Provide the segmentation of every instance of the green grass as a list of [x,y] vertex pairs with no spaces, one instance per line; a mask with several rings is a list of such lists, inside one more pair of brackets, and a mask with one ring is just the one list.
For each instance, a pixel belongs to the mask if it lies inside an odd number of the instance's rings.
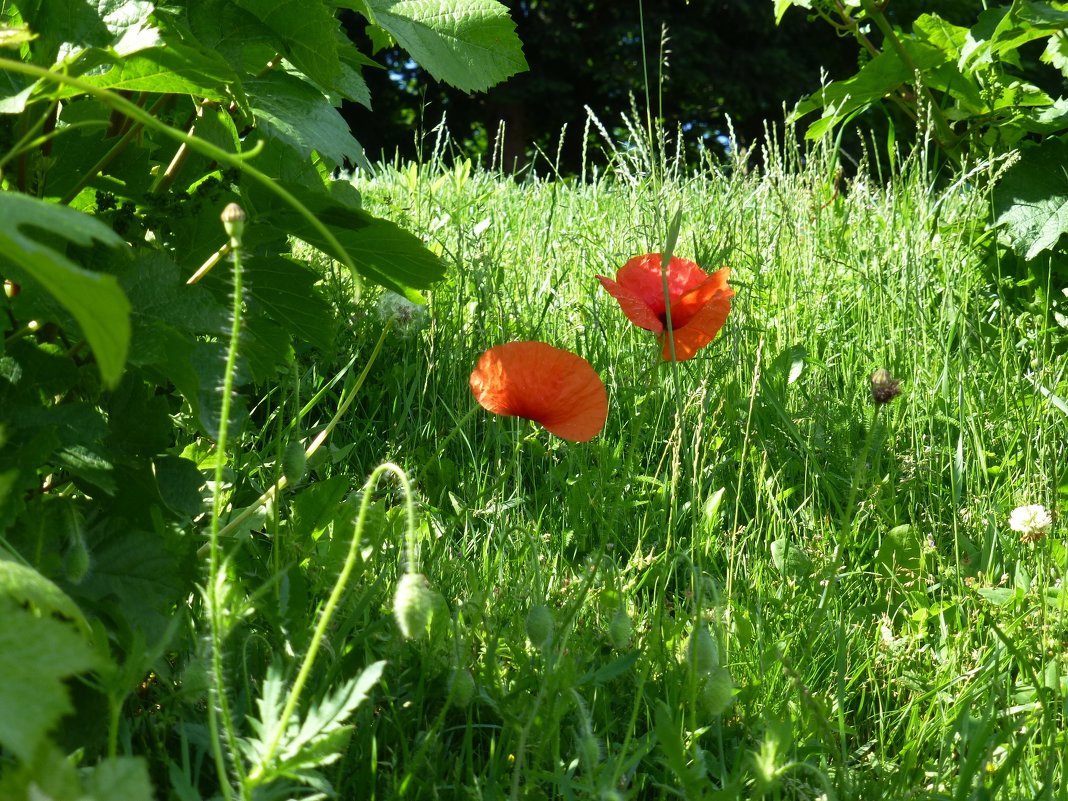
[[[227,656],[238,712],[249,713],[272,656],[301,653],[349,544],[354,499],[366,475],[388,459],[409,472],[419,510],[420,568],[440,598],[427,638],[405,642],[391,617],[392,591],[404,566],[402,497],[386,487],[378,492],[353,583],[310,679],[316,697],[380,658],[388,662],[342,758],[325,769],[342,798],[1059,798],[1066,791],[1068,666],[1063,523],[1038,543],[1023,543],[1007,526],[1009,511],[1024,503],[1064,504],[1067,381],[1050,320],[1005,306],[982,236],[987,202],[970,176],[934,178],[918,156],[882,177],[838,180],[832,152],[778,147],[759,164],[712,165],[691,174],[644,148],[614,151],[613,168],[584,182],[530,174],[518,179],[431,158],[423,165],[388,165],[356,181],[368,208],[423,235],[450,265],[449,276],[429,297],[427,326],[411,335],[390,331],[361,391],[306,480],[286,493],[265,529],[232,564],[233,592],[256,595],[246,621],[231,630]],[[675,252],[710,269],[729,264],[736,294],[728,323],[712,345],[678,368],[678,385],[647,332],[632,327],[597,281],[635,254],[662,249],[669,218],[680,207],[684,223]],[[588,444],[567,444],[528,422],[475,412],[467,377],[483,349],[513,339],[539,339],[585,356],[606,382],[611,406],[605,432]],[[350,324],[333,367],[309,362],[299,382],[303,403],[355,352],[361,369],[381,331],[372,288],[351,308],[351,286],[326,270]],[[539,603],[554,613],[555,635],[542,650],[528,643],[524,618]],[[868,376],[881,366],[902,380],[902,396],[876,411]],[[283,421],[292,420],[296,382],[263,400]],[[724,688],[705,677],[709,659],[728,671],[735,691],[726,710]],[[321,403],[301,423],[311,435],[333,412]],[[470,702],[452,688],[464,670],[475,680]],[[700,671],[690,637],[705,627]]]

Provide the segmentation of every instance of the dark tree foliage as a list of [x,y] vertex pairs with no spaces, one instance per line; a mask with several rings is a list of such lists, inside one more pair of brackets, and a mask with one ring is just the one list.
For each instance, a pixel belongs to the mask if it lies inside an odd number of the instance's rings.
[[[826,23],[808,19],[802,10],[791,9],[776,27],[771,0],[652,0],[612,3],[590,0],[515,0],[507,2],[531,69],[484,94],[468,95],[434,82],[395,50],[381,50],[375,57],[388,68],[365,72],[376,105],[374,114],[355,105],[344,109],[355,134],[370,155],[417,157],[444,112],[453,142],[461,142],[469,153],[492,153],[499,124],[504,123],[505,136],[501,151],[505,166],[522,165],[538,147],[555,161],[562,130],[567,126],[559,163],[563,171],[578,170],[587,105],[609,129],[620,129],[621,116],[636,104],[643,121],[647,110],[671,132],[681,125],[689,142],[700,141],[714,150],[731,122],[739,143],[748,144],[760,140],[766,121],[782,123],[783,109],[819,87],[823,73],[831,79],[846,77],[857,70],[858,47],[854,40],[840,36]],[[958,24],[970,24],[983,6],[981,0],[946,0],[931,2],[890,0],[893,20],[906,28],[921,12],[933,11]],[[349,35],[368,48],[365,31],[352,26]],[[404,92],[390,91],[390,83],[404,87]]]

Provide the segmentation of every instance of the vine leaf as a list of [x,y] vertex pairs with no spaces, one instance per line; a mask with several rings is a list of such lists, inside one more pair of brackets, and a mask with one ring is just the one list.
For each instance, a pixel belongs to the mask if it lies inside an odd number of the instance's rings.
[[53,296],[74,318],[81,328],[95,356],[104,383],[110,387],[117,386],[122,373],[130,340],[130,306],[115,277],[88,271],[76,265],[55,246],[63,240],[82,246],[89,246],[96,242],[112,248],[125,248],[125,242],[108,227],[91,217],[68,208],[14,193],[2,193],[0,200],[0,251],[15,268],[13,277],[22,282],[36,283]]
[[5,678],[0,684],[0,745],[24,761],[31,760],[38,746],[61,717],[74,710],[61,679],[94,667],[96,660],[88,643],[69,625],[49,617],[38,617],[17,605],[5,596],[0,599],[0,674]]
[[514,24],[504,6],[494,0],[367,0],[366,5],[370,12],[370,20],[385,31],[436,79],[468,92],[485,90],[528,68]]
[[1036,146],[1024,148],[1019,161],[1007,170],[1004,176],[994,189],[993,196],[995,223],[1001,228],[1014,250],[1028,260],[1035,259],[1042,251],[1054,248],[1068,228],[1068,149],[1068,137],[1051,138]]
[[332,86],[340,76],[341,70],[339,63],[336,33],[338,22],[332,10],[320,0],[237,0],[236,4],[250,12],[280,39],[285,56],[299,69],[321,86]]

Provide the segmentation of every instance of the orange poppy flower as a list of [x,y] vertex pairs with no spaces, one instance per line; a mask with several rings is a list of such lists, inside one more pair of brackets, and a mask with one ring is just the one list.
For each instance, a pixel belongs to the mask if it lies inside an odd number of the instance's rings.
[[575,354],[537,341],[521,341],[499,345],[484,351],[470,377],[470,385],[475,398],[482,407],[496,414],[521,417],[538,423],[557,436],[572,441],[581,442],[590,440],[602,430],[607,419],[608,403],[605,387],[595,370],[586,360]]
[[[730,299],[735,293],[728,285],[729,269],[723,268],[709,276],[694,262],[673,255],[667,266],[667,280],[675,354],[678,361],[688,360],[713,340],[723,325],[730,311]],[[652,253],[631,258],[617,273],[615,281],[603,276],[596,276],[602,285],[617,301],[625,314],[635,325],[655,333],[663,342],[663,360],[671,360],[671,344],[664,335],[667,321],[664,291],[661,273],[661,254]]]

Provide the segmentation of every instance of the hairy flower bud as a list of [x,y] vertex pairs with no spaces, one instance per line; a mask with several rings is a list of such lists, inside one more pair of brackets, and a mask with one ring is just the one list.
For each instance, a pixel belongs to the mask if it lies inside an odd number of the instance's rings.
[[538,604],[530,607],[525,620],[525,625],[527,636],[532,645],[541,650],[547,648],[551,641],[555,624],[551,610],[545,604]]
[[467,707],[473,699],[476,687],[474,678],[468,669],[453,669],[450,677],[448,695],[450,702],[458,707]]
[[632,632],[632,623],[630,617],[624,609],[618,609],[609,622],[608,629],[608,638],[614,648],[619,649],[623,649],[629,644]]
[[418,639],[423,636],[432,615],[434,603],[434,594],[431,590],[425,577],[419,573],[407,573],[399,580],[394,600],[394,614],[402,635],[408,639]]
[[688,644],[688,655],[692,669],[701,674],[706,674],[714,668],[719,667],[719,651],[718,646],[708,629],[703,623],[698,623],[691,633]]

